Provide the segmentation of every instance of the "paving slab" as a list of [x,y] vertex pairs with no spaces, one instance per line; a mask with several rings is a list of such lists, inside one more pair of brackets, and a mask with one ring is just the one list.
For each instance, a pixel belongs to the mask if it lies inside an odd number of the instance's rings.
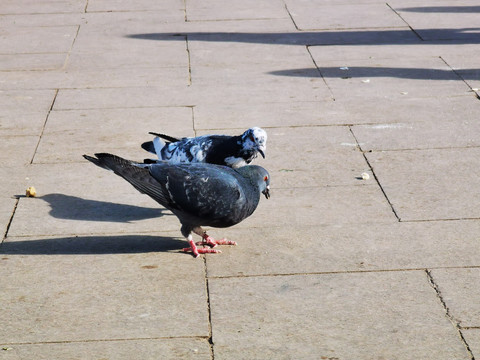
[[[424,58],[410,58],[357,60],[338,62],[323,62],[319,65],[319,70],[332,92],[335,99],[348,99],[356,97],[368,98],[401,97],[422,97],[464,95],[472,90],[465,83],[442,59],[433,57]],[[289,70],[274,74],[289,76]],[[343,69],[348,66],[348,70]]]
[[41,0],[43,1],[28,0],[19,2],[14,0],[6,0],[2,2],[2,8],[1,13],[2,15],[9,14],[26,14],[24,13],[33,14],[37,13],[39,14],[52,13],[56,14],[60,13],[83,12],[85,5],[83,1],[68,0],[64,1],[52,0]]
[[261,0],[262,1],[248,0],[237,3],[224,3],[213,0],[206,0],[201,3],[193,2],[188,2],[186,5],[186,19],[189,21],[204,21],[227,20],[258,19],[269,19],[288,18],[289,16],[285,9],[280,2],[275,1]]
[[341,124],[352,124],[352,114],[347,113],[344,104],[334,101],[330,98],[329,100],[321,101],[272,102],[258,103],[250,103],[247,108],[242,103],[220,104],[202,103],[194,107],[195,121],[195,127],[200,130],[205,131],[209,131],[206,129],[230,129],[238,127],[237,122],[239,119],[246,128],[254,126],[269,127],[277,127],[280,125],[287,127],[294,126],[303,126]]
[[[423,223],[337,224],[333,221],[327,225],[316,225],[296,227],[287,224],[274,228],[268,220],[263,226],[252,228],[232,228],[227,231],[213,230],[209,233],[213,236],[217,233],[230,239],[237,241],[238,245],[233,247],[221,247],[222,253],[217,256],[207,256],[208,277],[248,276],[316,273],[420,269],[425,268],[460,267],[474,266],[479,263],[478,244],[479,222],[468,220],[466,221],[439,221]],[[463,298],[467,303],[472,296]]]
[[57,344],[31,344],[13,345],[3,346],[9,350],[2,354],[2,359],[6,359],[25,360],[34,358],[39,360],[60,359],[77,359],[88,358],[128,360],[134,358],[139,358],[147,360],[152,360],[161,358],[166,359],[210,359],[210,348],[207,340],[195,339],[170,338],[172,339],[160,339],[109,341],[91,342],[56,343]]
[[[295,23],[299,30],[347,29],[380,28],[386,28],[405,27],[405,22],[385,3],[355,3],[330,5],[317,1],[311,2],[291,0],[287,0],[286,5]],[[358,14],[367,14],[368,12],[369,16],[358,16]]]
[[446,317],[442,306],[428,282],[425,271],[351,274],[337,274],[209,279],[215,359],[266,359],[270,358],[285,359],[310,359],[315,358],[336,359],[369,359],[374,358],[401,359],[471,359],[459,337],[457,331]]
[[[7,166],[9,167],[25,165],[30,163],[32,159],[36,149],[39,140],[39,136],[0,136],[0,161],[2,164],[2,166]],[[11,154],[9,150],[15,147],[15,154]]]
[[[44,70],[42,71],[51,70],[57,70],[62,68],[68,55],[60,53],[61,54],[14,54],[0,55],[0,71],[23,71]],[[6,81],[2,81],[3,85]],[[5,76],[5,73],[1,74]]]
[[192,109],[185,107],[162,107],[160,108],[137,108],[115,109],[85,110],[57,111],[51,112],[40,143],[35,156],[34,163],[71,162],[78,162],[83,160],[82,155],[100,152],[108,152],[116,154],[122,154],[132,160],[141,161],[146,158],[156,158],[156,156],[145,151],[139,146],[145,141],[153,141],[153,136],[147,133],[150,131],[169,134],[173,136],[193,136],[192,121]]
[[480,214],[477,209],[476,192],[472,190],[478,181],[478,173],[474,165],[478,160],[479,148],[453,148],[448,149],[397,151],[367,153],[367,157],[382,187],[399,217],[403,221],[478,218]]
[[38,136],[40,135],[48,115],[48,110],[44,110],[43,112],[33,113],[22,113],[22,108],[17,108],[16,111],[11,110],[0,113],[0,136]]
[[437,285],[442,297],[454,320],[462,327],[480,327],[480,306],[478,302],[471,300],[476,299],[480,296],[479,285],[479,280],[480,268],[474,268],[444,269],[438,269],[432,270],[432,277]]
[[[46,113],[51,107],[56,94],[55,90],[30,90],[0,90],[0,119],[3,118],[22,117],[23,115],[30,114]],[[8,127],[15,126],[9,123]]]
[[266,218],[271,226],[280,226],[286,224],[294,226],[324,225],[334,223],[338,224],[369,223],[391,223],[397,221],[389,205],[378,187],[374,185],[370,186],[343,186],[282,188],[276,189],[272,178],[271,197],[268,201],[262,200],[254,215],[236,227],[262,227]]
[[[442,118],[444,125],[448,119],[452,119],[455,115],[451,112],[451,108],[456,108],[468,118],[470,112],[477,107],[475,93],[469,92],[462,96],[416,97],[400,94],[400,96],[395,95],[383,97],[373,97],[365,99],[360,96],[356,97],[344,98],[336,99],[333,106],[336,109],[342,109],[343,112],[340,120],[348,119],[347,124],[354,124],[382,125],[396,123],[406,124],[416,122],[428,122],[432,119],[438,116]],[[431,113],[432,108],[438,109],[438,113]],[[332,121],[338,121],[336,117],[332,117]],[[395,142],[403,141],[403,139],[396,139]],[[465,108],[461,110],[462,104]]]
[[[380,124],[358,125],[352,127],[352,131],[364,151],[379,150],[421,149],[446,147],[471,147],[480,145],[480,139],[477,135],[480,131],[476,119],[480,107],[480,103],[475,96],[461,96],[459,97],[433,98],[409,99],[391,105],[398,110],[390,117],[384,120],[396,122]],[[433,113],[431,109],[437,109]]]
[[[51,253],[44,255],[27,256],[12,254],[4,254],[0,263],[2,276],[0,282],[3,290],[0,296],[2,301],[1,322],[4,333],[1,340],[5,343],[26,343],[104,340],[145,339],[163,337],[208,337],[206,294],[202,262],[185,255],[162,252],[138,253],[129,253],[128,249],[137,238],[129,240],[121,237],[106,239],[111,243],[123,240],[126,250],[122,253],[112,253],[107,249],[102,253],[86,253],[89,244],[81,238],[72,237],[69,245],[74,248],[68,256],[55,255],[55,248],[70,248],[63,243],[66,239],[51,239],[43,243],[43,249]],[[20,241],[20,248],[27,246],[26,239],[7,239],[5,245]],[[89,240],[92,244],[103,241],[102,236]],[[32,239],[32,247],[39,239]],[[36,247],[37,253],[42,248]],[[163,271],[164,267],[170,271]]]
[[186,85],[180,84],[181,85],[169,86],[130,87],[114,88],[71,89],[60,89],[54,105],[54,110],[97,109],[126,108],[140,107],[181,106],[189,106],[194,105]]
[[110,0],[89,0],[86,9],[87,12],[117,12],[146,11],[159,10],[184,9],[185,5],[184,1],[180,0],[175,0],[159,1],[159,2],[147,0],[142,0],[133,2],[125,0],[120,1]]
[[188,86],[189,80],[189,73],[187,67],[163,67],[158,69],[154,68],[110,69],[103,69],[87,70],[83,69],[75,70],[63,70],[51,72],[38,71],[32,73],[21,71],[14,71],[8,72],[3,75],[5,82],[0,85],[0,89],[4,88],[25,89],[55,89],[59,88],[64,89],[101,88],[134,87],[161,86],[165,88],[183,83]]
[[44,27],[40,26],[38,27],[23,27],[7,28],[6,33],[0,37],[0,53],[5,54],[28,53],[67,53],[73,44],[79,26],[56,26]]

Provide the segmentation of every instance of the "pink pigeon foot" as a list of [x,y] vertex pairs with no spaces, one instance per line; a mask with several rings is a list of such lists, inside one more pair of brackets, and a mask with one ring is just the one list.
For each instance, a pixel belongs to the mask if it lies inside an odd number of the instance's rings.
[[190,247],[188,248],[183,248],[184,253],[185,252],[189,252],[190,251],[193,253],[194,257],[198,257],[200,254],[213,253],[221,253],[221,251],[220,250],[205,248],[197,248],[196,244],[195,243],[191,237],[189,237],[188,240]]
[[237,245],[236,241],[231,241],[226,239],[216,240],[211,237],[205,233],[202,236],[202,240],[201,242],[197,242],[196,245],[201,245],[205,246],[206,245],[212,247],[212,248],[217,246],[218,245]]

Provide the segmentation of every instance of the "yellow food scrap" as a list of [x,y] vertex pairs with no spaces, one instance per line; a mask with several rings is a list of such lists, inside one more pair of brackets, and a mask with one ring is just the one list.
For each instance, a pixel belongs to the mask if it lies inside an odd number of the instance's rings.
[[26,192],[26,196],[29,197],[35,197],[36,195],[36,190],[32,185],[31,187],[27,188]]

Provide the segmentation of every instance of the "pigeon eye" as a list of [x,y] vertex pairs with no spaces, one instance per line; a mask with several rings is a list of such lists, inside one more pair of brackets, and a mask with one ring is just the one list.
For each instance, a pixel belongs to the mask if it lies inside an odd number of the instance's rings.
[[255,139],[253,135],[250,135],[250,140],[253,142],[255,142]]
[[265,176],[264,179],[265,183],[268,179],[268,176]]

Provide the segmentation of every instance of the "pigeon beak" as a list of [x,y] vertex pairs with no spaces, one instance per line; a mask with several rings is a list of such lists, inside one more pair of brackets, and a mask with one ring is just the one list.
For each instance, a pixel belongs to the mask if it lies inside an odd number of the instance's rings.
[[270,195],[269,186],[267,186],[265,190],[261,192],[264,194],[267,200],[268,199],[270,198]]
[[263,151],[263,149],[262,151],[259,147],[258,151],[262,156],[265,160],[265,155]]

